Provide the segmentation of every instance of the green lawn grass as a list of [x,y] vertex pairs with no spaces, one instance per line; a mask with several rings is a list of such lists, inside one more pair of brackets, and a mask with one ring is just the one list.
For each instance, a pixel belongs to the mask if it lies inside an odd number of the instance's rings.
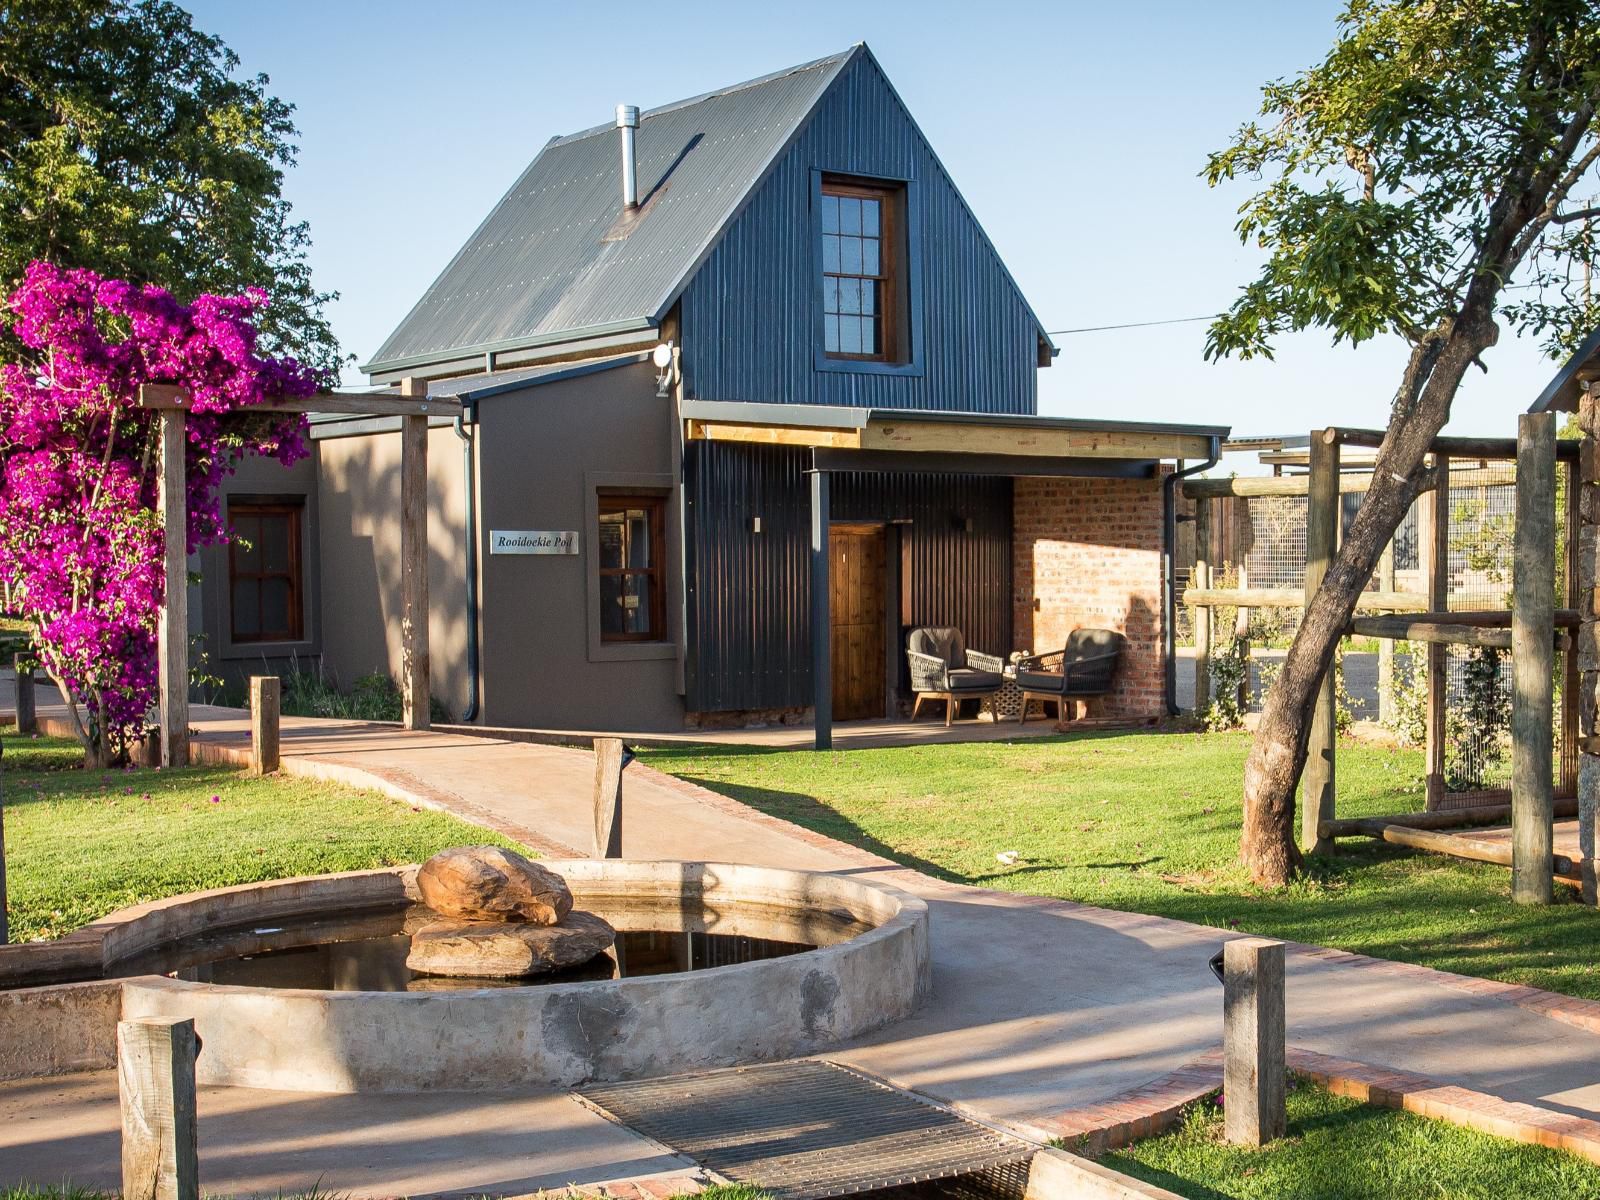
[[[1600,999],[1600,970],[1595,959],[1596,916],[1558,886],[1558,904],[1546,910],[1513,906],[1509,899],[1509,872],[1353,838],[1288,889],[1273,894],[1253,887],[1237,864],[1242,772],[1248,734],[1088,733],[1046,739],[826,752],[694,747],[641,751],[645,762],[786,819],[950,880],[1060,898],[1345,949]],[[1421,808],[1420,754],[1344,743],[1339,752],[1339,815],[1375,815]],[[995,860],[1005,850],[1021,854],[1014,867]]]
[[202,889],[270,879],[418,862],[451,844],[512,844],[496,834],[443,813],[416,809],[376,793],[287,777],[254,779],[228,768],[84,771],[78,746],[56,738],[20,739],[13,730],[0,730],[11,937],[16,941],[59,937],[114,910],[151,899]]
[[1454,1200],[1593,1200],[1600,1196],[1600,1174],[1594,1165],[1555,1150],[1518,1143],[1395,1110],[1368,1106],[1303,1084],[1288,1095],[1288,1137],[1265,1148],[1239,1148],[1221,1140],[1222,1112],[1211,1104],[1195,1105],[1180,1125],[1168,1133],[1103,1157],[1103,1164],[1194,1200],[1408,1200],[1415,1197],[1448,1197]]

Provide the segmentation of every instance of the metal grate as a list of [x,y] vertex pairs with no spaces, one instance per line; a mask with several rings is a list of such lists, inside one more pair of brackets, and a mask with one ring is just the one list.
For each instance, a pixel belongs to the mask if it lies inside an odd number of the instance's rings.
[[1017,1176],[1038,1148],[838,1065],[820,1061],[795,1061],[580,1088],[575,1094],[620,1123],[670,1147],[731,1181],[757,1186],[782,1200],[850,1195],[974,1175],[996,1180]]

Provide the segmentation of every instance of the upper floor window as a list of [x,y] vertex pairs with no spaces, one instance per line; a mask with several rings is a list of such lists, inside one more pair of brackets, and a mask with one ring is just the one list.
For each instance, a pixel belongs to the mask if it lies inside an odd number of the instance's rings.
[[626,496],[600,495],[598,504],[600,633],[602,642],[665,640],[664,533],[665,499],[660,496]]
[[301,504],[287,503],[229,503],[229,516],[235,538],[229,543],[231,637],[234,643],[294,641],[302,639],[302,569],[300,547]]
[[821,215],[824,352],[832,357],[887,362],[900,361],[902,351],[900,331],[902,300],[897,248],[900,188],[824,179],[821,191]]

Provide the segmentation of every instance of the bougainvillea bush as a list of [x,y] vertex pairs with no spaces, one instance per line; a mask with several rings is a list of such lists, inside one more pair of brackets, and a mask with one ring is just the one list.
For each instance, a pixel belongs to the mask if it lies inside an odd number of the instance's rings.
[[227,537],[219,505],[219,484],[247,452],[270,456],[287,465],[306,455],[303,416],[249,410],[273,399],[312,396],[320,383],[313,372],[292,359],[257,354],[256,318],[268,301],[258,289],[238,296],[203,295],[186,305],[164,290],[35,261],[6,303],[10,360],[0,367],[0,609],[28,622],[42,666],[63,693],[90,763],[114,762],[142,732],[157,689],[156,627],[163,596],[163,532],[157,505],[159,414],[136,407],[139,386],[148,383],[176,384],[190,399],[187,423],[187,538],[190,551]]

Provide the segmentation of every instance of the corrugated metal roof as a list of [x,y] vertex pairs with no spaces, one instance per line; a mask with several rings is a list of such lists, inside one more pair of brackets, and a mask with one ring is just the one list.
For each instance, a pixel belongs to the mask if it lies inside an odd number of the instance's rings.
[[1577,411],[1580,386],[1579,373],[1595,359],[1600,357],[1600,328],[1596,328],[1585,340],[1572,355],[1529,408],[1530,413],[1549,411]]
[[619,138],[612,124],[550,141],[371,360],[366,372],[390,371],[451,355],[512,349],[565,339],[577,333],[645,329],[660,316],[794,136],[839,71],[862,46],[811,63],[643,113],[636,139],[641,206],[638,215],[622,223]]

